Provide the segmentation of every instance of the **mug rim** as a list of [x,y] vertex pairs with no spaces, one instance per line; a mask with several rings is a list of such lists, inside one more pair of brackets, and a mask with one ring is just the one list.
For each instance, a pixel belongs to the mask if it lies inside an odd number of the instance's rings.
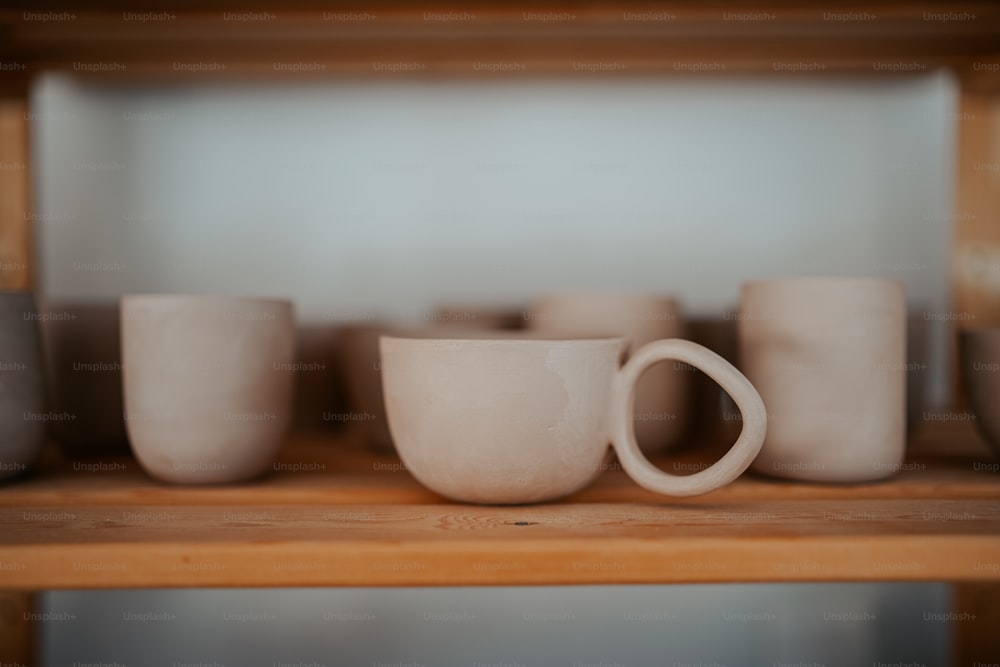
[[743,282],[743,291],[758,290],[763,288],[792,287],[819,287],[860,288],[866,286],[902,287],[903,283],[897,279],[880,276],[844,276],[822,275],[801,275],[754,279]]
[[427,336],[408,335],[404,332],[381,334],[378,341],[402,341],[419,345],[458,344],[472,344],[476,346],[513,345],[517,346],[562,345],[584,346],[589,345],[620,345],[629,343],[628,337],[614,334],[560,334],[555,332],[525,331],[513,331],[509,332],[489,330],[490,331],[468,331],[468,336],[454,335],[460,333],[448,331],[446,336]]
[[289,298],[258,296],[248,296],[232,294],[214,293],[134,293],[121,295],[119,304],[123,307],[129,303],[164,303],[168,302],[233,303],[254,304],[258,305],[284,307],[292,307],[293,301]]
[[659,292],[608,288],[604,289],[599,288],[588,290],[563,290],[546,292],[533,299],[523,311],[527,312],[536,310],[542,305],[548,305],[552,303],[567,302],[578,303],[592,301],[611,301],[621,303],[647,303],[656,302],[660,304],[667,305],[676,310],[680,308],[680,299],[674,292]]

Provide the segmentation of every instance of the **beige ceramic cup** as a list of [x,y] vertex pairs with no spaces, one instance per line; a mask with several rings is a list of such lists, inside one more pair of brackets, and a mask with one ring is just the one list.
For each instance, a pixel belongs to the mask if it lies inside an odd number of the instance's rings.
[[216,483],[243,480],[262,474],[272,465],[291,420],[295,334],[291,302],[283,300],[197,295],[135,295],[122,297],[122,355],[126,427],[131,445],[140,464],[150,475],[163,481],[178,483]]
[[752,469],[768,475],[811,481],[838,482],[860,482],[888,477],[901,469],[905,446],[906,345],[907,313],[903,285],[889,279],[804,277],[752,282],[744,285],[738,323],[740,366],[760,393],[768,411],[768,434],[761,452]]
[[[672,298],[648,295],[607,292],[581,292],[549,295],[536,301],[525,316],[530,330],[565,336],[602,334],[626,337],[633,352],[649,342],[662,339],[683,337],[684,331],[678,306]],[[661,364],[649,369],[639,381],[636,391],[634,418],[636,438],[642,451],[649,454],[667,449],[679,441],[686,429],[691,375],[690,370],[685,364],[675,362]]]
[[[624,470],[642,487],[658,493],[683,496],[705,493],[730,483],[747,468],[760,449],[767,423],[762,401],[748,380],[733,366],[708,349],[680,339],[656,341],[636,351],[622,368],[621,361],[628,345],[624,338],[565,339],[499,338],[464,338],[442,339],[385,337],[381,339],[384,393],[389,424],[397,450],[406,468],[425,486],[456,501],[490,504],[538,503],[568,495],[584,487],[607,466],[610,442]],[[635,441],[632,413],[636,381],[645,369],[662,360],[678,360],[694,365],[713,377],[732,395],[744,416],[743,430],[735,445],[712,467],[688,476],[675,476],[657,469],[644,457]]]

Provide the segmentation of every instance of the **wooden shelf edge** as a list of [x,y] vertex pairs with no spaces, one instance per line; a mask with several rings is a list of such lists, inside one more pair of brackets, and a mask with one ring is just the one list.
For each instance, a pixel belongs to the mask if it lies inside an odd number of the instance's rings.
[[329,542],[320,541],[136,544],[57,544],[0,546],[0,589],[28,590],[57,589],[366,586],[389,587],[428,586],[559,585],[625,584],[873,581],[929,581],[974,582],[1000,581],[1000,535],[996,536],[898,536],[676,539],[557,539],[453,541],[444,543],[371,541]]
[[982,0],[941,7],[939,3],[780,3],[753,7],[734,1],[713,4],[641,2],[624,6],[609,2],[510,3],[450,2],[430,6],[395,1],[324,6],[311,3],[256,5],[251,12],[225,1],[175,7],[168,11],[137,12],[116,3],[65,3],[65,11],[25,7],[20,11],[0,10],[0,29],[5,36],[0,55],[16,75],[32,74],[50,69],[95,75],[108,82],[151,76],[199,81],[209,77],[271,73],[294,81],[305,75],[425,76],[471,73],[487,77],[540,73],[591,76],[598,72],[678,72],[697,65],[700,74],[729,70],[763,72],[870,71],[901,66],[895,73],[945,66],[966,67],[993,62],[1000,30],[1000,9]]

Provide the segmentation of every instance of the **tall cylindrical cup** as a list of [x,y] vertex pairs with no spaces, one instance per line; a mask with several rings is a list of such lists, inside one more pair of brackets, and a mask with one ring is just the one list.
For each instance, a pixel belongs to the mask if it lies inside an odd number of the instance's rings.
[[906,306],[903,285],[887,279],[802,277],[753,282],[744,285],[738,323],[740,367],[762,396],[768,413],[768,430],[763,448],[752,466],[755,471],[781,477],[822,482],[860,482],[888,477],[901,469],[905,446],[906,351]]

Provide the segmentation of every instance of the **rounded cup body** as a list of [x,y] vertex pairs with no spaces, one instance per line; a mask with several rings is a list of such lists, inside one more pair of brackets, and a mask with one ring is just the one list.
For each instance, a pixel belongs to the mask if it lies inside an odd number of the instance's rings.
[[220,296],[143,295],[122,298],[122,351],[126,426],[133,451],[146,472],[162,481],[178,483],[220,483],[252,478],[266,471],[274,460],[291,419],[295,335],[291,304],[287,301]]
[[603,470],[609,450],[609,413],[615,376],[625,341],[616,338],[565,340],[511,339],[431,339],[382,337],[381,341],[382,373],[389,426],[399,454],[406,468],[425,486],[454,500],[486,504],[510,504],[540,502],[562,497],[581,489]]

